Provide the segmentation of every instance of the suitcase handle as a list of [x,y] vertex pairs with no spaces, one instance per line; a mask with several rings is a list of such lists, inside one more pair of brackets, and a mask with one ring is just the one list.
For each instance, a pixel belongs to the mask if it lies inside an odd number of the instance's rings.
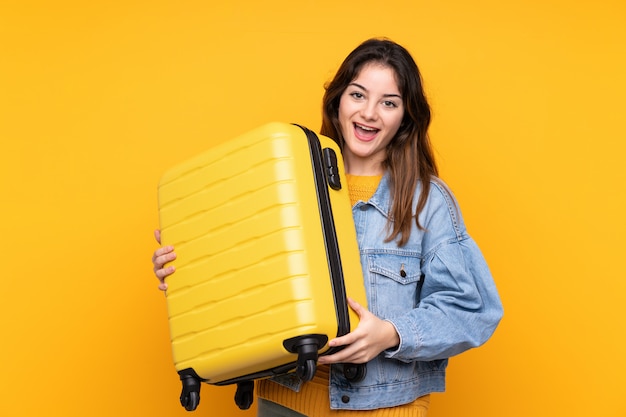
[[323,159],[326,176],[327,181],[330,187],[334,190],[339,190],[342,188],[338,166],[337,156],[334,150],[330,148],[323,148]]

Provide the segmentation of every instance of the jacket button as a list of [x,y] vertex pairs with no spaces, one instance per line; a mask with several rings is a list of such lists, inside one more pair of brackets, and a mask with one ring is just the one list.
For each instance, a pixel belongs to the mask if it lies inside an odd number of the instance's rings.
[[346,404],[349,403],[350,399],[350,397],[346,395],[344,395],[341,397],[341,401]]

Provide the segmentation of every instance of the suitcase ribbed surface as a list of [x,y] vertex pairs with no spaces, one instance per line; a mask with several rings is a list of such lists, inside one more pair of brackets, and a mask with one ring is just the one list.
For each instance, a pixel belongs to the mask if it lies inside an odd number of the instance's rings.
[[[170,170],[162,177],[159,188],[159,201],[163,245],[174,245],[178,256],[175,262],[177,272],[168,279],[167,297],[173,352],[177,370],[191,368],[209,382],[217,382],[295,361],[296,355],[288,353],[282,346],[282,340],[304,334],[319,333],[334,337],[337,331],[337,320],[326,255],[308,143],[301,128],[288,124],[274,123],[262,127],[216,147]],[[342,261],[352,276],[361,274],[347,191],[342,189],[342,221],[348,221],[347,236],[350,256]],[[364,302],[364,290],[360,289],[354,296]],[[324,146],[336,146],[332,140],[328,142]]]

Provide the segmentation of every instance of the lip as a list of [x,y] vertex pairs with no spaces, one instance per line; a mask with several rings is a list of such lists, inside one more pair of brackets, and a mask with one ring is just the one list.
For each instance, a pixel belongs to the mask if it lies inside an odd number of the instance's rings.
[[356,138],[362,141],[370,141],[376,138],[381,129],[379,129],[374,127],[359,123],[353,123],[353,128],[354,134]]

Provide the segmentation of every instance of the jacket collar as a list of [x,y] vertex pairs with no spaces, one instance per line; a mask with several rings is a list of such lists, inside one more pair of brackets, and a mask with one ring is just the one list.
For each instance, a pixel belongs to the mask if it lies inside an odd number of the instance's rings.
[[388,219],[390,215],[391,206],[390,193],[389,183],[390,184],[388,171],[386,171],[381,179],[377,189],[374,194],[366,204],[368,204],[372,206],[382,213]]

